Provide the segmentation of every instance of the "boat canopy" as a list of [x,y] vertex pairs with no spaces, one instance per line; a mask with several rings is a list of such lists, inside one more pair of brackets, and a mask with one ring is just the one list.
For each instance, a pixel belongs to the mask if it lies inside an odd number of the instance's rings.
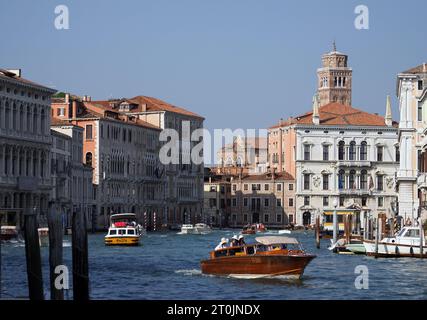
[[263,237],[256,237],[255,240],[260,243],[264,245],[283,244],[298,244],[299,242],[294,238],[287,237],[283,236],[265,236]]
[[133,213],[123,213],[119,214],[112,214],[110,217],[110,218],[113,222],[115,220],[126,219],[136,219],[136,215]]

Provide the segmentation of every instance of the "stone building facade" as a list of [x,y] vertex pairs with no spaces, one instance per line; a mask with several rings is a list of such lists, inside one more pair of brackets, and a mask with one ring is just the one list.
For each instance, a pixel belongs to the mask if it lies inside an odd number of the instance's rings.
[[160,129],[135,117],[119,112],[109,101],[91,101],[90,97],[86,96],[82,98],[65,94],[64,96],[54,99],[52,105],[52,111],[54,116],[61,120],[66,121],[83,128],[83,137],[84,141],[82,153],[84,163],[93,168],[94,199],[95,203],[92,210],[96,218],[97,229],[106,229],[109,224],[109,218],[112,213],[125,212],[136,213],[138,221],[149,229],[160,228],[165,205],[164,199],[165,187],[165,180],[164,169],[158,158],[160,144],[159,139]]
[[29,210],[36,211],[39,215],[41,224],[46,224],[46,217],[49,206],[49,198],[52,186],[50,168],[51,139],[50,128],[50,106],[51,96],[56,91],[22,78],[20,70],[9,70],[0,69],[0,216],[3,225],[10,224],[22,227],[22,214]]
[[427,64],[425,63],[401,73],[397,76],[397,94],[399,101],[400,118],[399,125],[399,142],[401,153],[401,157],[400,166],[397,175],[397,179],[399,194],[399,205],[398,203],[399,215],[403,217],[405,223],[414,223],[416,219],[420,216],[425,220],[427,216],[427,157],[426,153],[427,149],[427,140],[426,136],[427,120]]
[[53,118],[51,126],[53,141],[52,148],[51,172],[52,176],[53,188],[51,198],[53,202],[52,209],[63,215],[64,228],[71,228],[73,212],[78,212],[86,215],[88,229],[96,230],[96,216],[92,213],[95,207],[94,196],[92,181],[92,167],[83,163],[83,135],[84,129],[64,121]]
[[214,227],[220,228],[229,226],[230,215],[231,211],[231,175],[218,175],[213,172],[209,172],[205,177],[204,188],[204,212],[205,222]]

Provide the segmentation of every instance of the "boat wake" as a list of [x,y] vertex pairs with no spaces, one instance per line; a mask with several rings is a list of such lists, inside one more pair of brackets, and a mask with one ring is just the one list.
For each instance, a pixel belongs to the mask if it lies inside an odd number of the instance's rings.
[[201,270],[195,269],[182,269],[180,270],[176,270],[175,273],[178,274],[183,274],[185,276],[195,276],[202,275],[202,274]]

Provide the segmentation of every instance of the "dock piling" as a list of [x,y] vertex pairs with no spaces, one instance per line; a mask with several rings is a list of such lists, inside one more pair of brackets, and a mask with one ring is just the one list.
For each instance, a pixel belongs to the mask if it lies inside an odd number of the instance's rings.
[[24,227],[25,247],[27,270],[29,297],[30,300],[44,300],[42,272],[40,249],[39,237],[38,233],[37,212],[34,207],[33,211],[29,210],[24,214]]
[[380,232],[380,217],[377,217],[376,222],[376,229],[375,246],[375,256],[377,259],[378,251],[379,242]]
[[63,233],[61,215],[49,210],[48,217],[49,239],[49,256],[50,278],[50,282],[51,300],[64,300],[64,293],[62,289],[57,289],[55,285],[55,280],[57,276],[55,273],[55,268],[58,266],[63,264],[63,250],[62,246],[63,240]]
[[316,245],[317,249],[320,249],[320,218],[319,216],[317,217],[316,218],[315,233],[316,241]]
[[85,213],[78,210],[73,212],[72,225],[72,248],[73,282],[73,294],[74,300],[81,301],[85,301],[89,300],[89,282],[88,259],[88,245]]

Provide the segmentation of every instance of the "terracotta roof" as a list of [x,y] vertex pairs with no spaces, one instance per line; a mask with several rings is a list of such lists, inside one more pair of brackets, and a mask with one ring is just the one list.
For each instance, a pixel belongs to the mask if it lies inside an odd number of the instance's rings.
[[[336,102],[319,107],[320,125],[343,126],[381,126],[386,127],[384,117],[377,114],[370,113],[345,105]],[[271,129],[293,124],[313,124],[312,119],[312,110],[302,115],[290,119],[270,128]],[[393,122],[393,126],[397,126],[397,122]]]
[[51,126],[76,126],[70,122],[70,120],[65,119],[61,119],[54,117],[52,117],[51,120]]
[[[242,177],[242,180],[257,181],[268,180],[272,180],[271,173],[265,173],[263,174],[252,174]],[[278,172],[280,173],[275,173],[275,180],[295,180],[293,176],[287,172]]]
[[403,72],[401,73],[406,74],[414,74],[423,73],[427,73],[427,63],[425,63],[423,64],[418,66],[410,69]]
[[138,108],[132,112],[155,111],[166,111],[175,113],[185,115],[202,119],[204,119],[203,117],[197,114],[180,107],[175,106],[159,99],[151,97],[140,95],[142,96],[137,96],[132,98],[128,100],[138,105]]
[[0,78],[7,79],[7,80],[11,79],[22,83],[25,84],[35,86],[40,88],[41,89],[50,91],[52,94],[56,92],[57,91],[53,89],[34,82],[21,77],[19,77],[14,73],[7,70],[3,69],[0,68]]

